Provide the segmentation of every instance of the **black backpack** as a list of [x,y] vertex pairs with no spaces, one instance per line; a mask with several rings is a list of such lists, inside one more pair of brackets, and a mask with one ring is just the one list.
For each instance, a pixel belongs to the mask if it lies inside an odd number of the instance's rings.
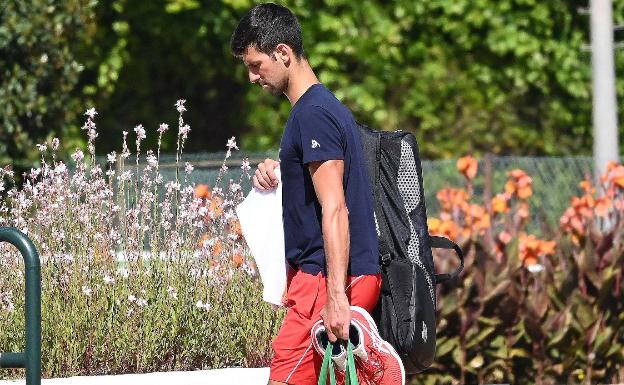
[[[421,372],[431,365],[435,356],[436,338],[436,294],[435,285],[458,276],[463,268],[463,254],[459,246],[444,237],[430,236],[428,232],[421,165],[417,141],[411,133],[399,131],[389,132],[373,130],[363,125],[359,125],[363,147],[374,197],[375,222],[379,241],[380,260],[382,273],[382,288],[379,302],[372,314],[377,324],[381,337],[392,345],[401,357],[407,374]],[[452,274],[435,274],[431,247],[454,249],[461,260],[459,267]]]

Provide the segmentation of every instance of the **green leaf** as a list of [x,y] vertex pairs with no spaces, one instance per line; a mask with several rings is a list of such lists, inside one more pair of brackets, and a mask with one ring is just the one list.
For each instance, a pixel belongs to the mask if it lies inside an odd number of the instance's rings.
[[472,338],[467,338],[467,341],[466,348],[469,349],[474,346],[480,343],[496,330],[496,328],[494,327],[488,327],[483,330],[477,335]]
[[438,344],[437,348],[436,349],[436,356],[438,357],[442,357],[448,353],[450,351],[454,349],[459,351],[460,347],[459,342],[459,337],[455,337],[447,339],[446,339]]

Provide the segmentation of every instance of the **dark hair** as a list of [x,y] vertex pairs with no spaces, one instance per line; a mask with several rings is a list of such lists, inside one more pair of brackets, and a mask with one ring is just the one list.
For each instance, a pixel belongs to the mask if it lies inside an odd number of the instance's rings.
[[253,7],[240,21],[231,38],[230,45],[232,53],[238,57],[242,56],[249,47],[254,47],[259,51],[271,56],[271,54],[278,44],[283,43],[289,45],[297,58],[306,57],[304,52],[300,25],[295,15],[286,7],[272,3],[264,3]]

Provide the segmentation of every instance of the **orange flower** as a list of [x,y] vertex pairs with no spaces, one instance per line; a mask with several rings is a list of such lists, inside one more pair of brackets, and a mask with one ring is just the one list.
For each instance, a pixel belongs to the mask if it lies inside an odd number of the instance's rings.
[[461,189],[449,188],[444,188],[437,192],[436,196],[441,205],[442,210],[450,212],[455,208],[465,208],[467,205],[467,201],[469,198],[468,194],[465,190]]
[[477,161],[473,156],[468,155],[458,159],[456,164],[458,171],[464,175],[468,180],[472,180],[476,176],[478,165]]
[[495,213],[506,213],[509,209],[507,203],[507,199],[505,194],[497,194],[493,199],[492,197],[491,203],[492,211]]
[[505,185],[505,191],[508,195],[517,194],[518,198],[524,200],[529,198],[532,194],[532,178],[527,175],[523,170],[519,169],[515,169],[507,173],[510,178],[509,178]]
[[458,236],[459,232],[459,226],[451,220],[441,220],[437,218],[429,218],[427,221],[429,232],[430,234],[444,236],[452,240],[456,240]]
[[612,200],[605,196],[597,200],[594,208],[596,215],[602,217],[606,217],[613,205],[612,204]]
[[498,234],[498,238],[503,244],[507,244],[511,241],[512,237],[507,231],[502,231],[502,232]]
[[[521,199],[528,199],[532,194],[532,187],[529,183],[528,185],[520,186],[519,187],[517,193],[518,191],[518,198]],[[530,182],[530,178],[528,178],[529,180]]]
[[210,200],[210,204],[209,209],[212,214],[214,219],[215,218],[221,216],[223,213],[222,202],[223,204],[223,199],[217,196],[215,196]]
[[585,195],[581,197],[572,197],[572,206],[574,210],[582,216],[588,218],[592,217],[593,213],[592,209],[595,204],[594,198],[590,195]]
[[519,237],[519,258],[526,267],[536,264],[538,261],[539,257],[550,255],[554,255],[556,244],[554,241],[545,241],[537,239],[534,235],[526,235],[525,233],[521,233]]
[[240,238],[243,234],[242,233],[242,229],[239,221],[235,219],[230,222],[230,229],[232,233],[238,235]]
[[473,232],[478,233],[482,233],[490,227],[491,223],[489,214],[486,211],[482,206],[476,204],[472,204],[469,208],[467,222],[473,226],[469,229]]
[[242,255],[238,254],[236,254],[232,256],[232,261],[235,267],[238,268],[244,263],[244,259]]
[[589,180],[584,180],[578,184],[583,189],[586,194],[592,194],[596,191],[595,190]]
[[624,188],[624,166],[619,164],[614,163],[609,171],[609,177],[612,183],[616,186],[620,188]]
[[218,257],[221,253],[223,249],[223,246],[221,241],[219,240],[217,240],[212,247],[212,251],[211,253],[213,257]]
[[211,195],[211,193],[208,185],[204,184],[199,184],[194,188],[194,193],[195,197],[201,198],[210,199]]
[[206,242],[211,238],[206,234],[204,234],[200,239],[197,245],[198,248],[203,248],[205,243]]
[[520,217],[524,219],[528,218],[529,214],[529,206],[527,202],[522,202],[519,207],[517,212]]
[[440,219],[431,217],[433,218],[427,218],[427,224],[429,232],[433,234],[434,233],[438,233],[439,231],[440,226],[442,222]]

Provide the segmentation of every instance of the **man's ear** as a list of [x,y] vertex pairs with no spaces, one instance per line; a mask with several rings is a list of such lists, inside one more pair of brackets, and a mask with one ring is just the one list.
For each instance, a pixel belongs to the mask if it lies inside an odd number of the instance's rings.
[[292,58],[293,56],[293,52],[291,48],[291,47],[286,44],[282,43],[281,43],[279,44],[278,44],[274,52],[277,59],[279,59],[283,62],[285,66],[289,66]]

